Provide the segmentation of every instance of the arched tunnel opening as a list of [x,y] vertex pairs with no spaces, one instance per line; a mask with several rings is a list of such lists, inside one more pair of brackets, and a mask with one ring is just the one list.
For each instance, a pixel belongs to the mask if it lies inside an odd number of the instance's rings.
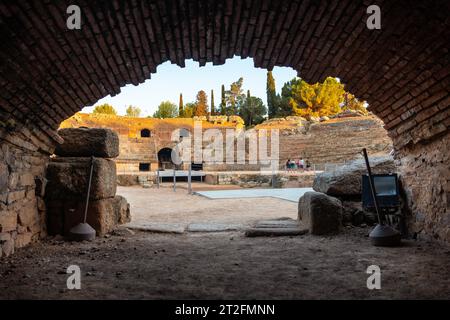
[[[373,30],[367,27],[367,7],[363,2],[343,1],[261,1],[257,3],[245,1],[130,1],[90,2],[78,1],[82,16],[80,29],[68,29],[68,1],[61,1],[56,3],[27,1],[0,4],[0,32],[3,44],[0,49],[0,246],[0,258],[20,256],[21,251],[37,256],[64,249],[42,247],[49,228],[61,228],[59,219],[49,219],[48,212],[56,209],[47,192],[49,160],[64,141],[58,131],[61,123],[89,105],[108,95],[117,95],[125,84],[137,85],[149,79],[161,64],[168,61],[183,67],[186,59],[193,59],[203,66],[209,61],[218,66],[235,55],[245,58],[252,57],[256,67],[271,70],[277,66],[291,67],[310,83],[323,82],[327,76],[339,77],[352,93],[370,102],[369,110],[379,117],[393,142],[394,156],[402,188],[410,233],[417,239],[437,241],[446,244],[450,242],[449,138],[450,118],[449,100],[450,70],[448,55],[450,32],[448,25],[448,2],[436,0],[429,3],[383,2],[382,28]],[[99,188],[98,207],[120,204],[126,210],[122,199],[115,197],[115,181],[93,181]],[[106,148],[95,164],[105,169],[103,177],[115,172],[110,159],[111,153]],[[160,297],[190,298],[197,295],[186,286],[177,293],[166,291]],[[86,171],[88,160],[82,150],[78,150],[77,171],[81,178]],[[63,205],[67,212],[83,212],[80,203],[68,202]],[[161,267],[170,263],[183,264],[170,255],[159,261]],[[242,291],[229,295],[233,297],[265,297]],[[270,257],[277,257],[275,246],[262,250]],[[19,297],[38,297],[22,287]],[[393,297],[401,297],[403,293],[388,284]],[[333,253],[333,263],[345,265],[346,261]],[[239,256],[224,254],[224,258],[239,264]],[[143,257],[146,253],[136,239],[132,240]],[[176,242],[176,246],[189,252],[188,243]],[[12,276],[3,283],[12,287],[16,282]],[[153,130],[138,138],[153,139]],[[355,250],[364,245],[357,241],[351,246]],[[166,250],[157,242],[154,252]],[[157,162],[168,160],[157,152]],[[288,247],[294,248],[299,244],[290,240]],[[278,297],[286,297],[285,293],[277,291]],[[45,297],[56,297],[49,290]],[[204,249],[214,245],[206,241]],[[325,250],[318,241],[317,248]],[[8,267],[0,263],[0,270]],[[349,267],[347,272],[357,272]],[[409,265],[406,272],[413,272]]]

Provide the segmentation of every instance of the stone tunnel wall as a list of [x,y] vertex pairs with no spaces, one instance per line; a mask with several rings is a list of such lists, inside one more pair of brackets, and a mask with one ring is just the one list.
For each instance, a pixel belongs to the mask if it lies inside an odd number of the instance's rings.
[[450,134],[446,133],[441,139],[437,139],[430,143],[426,144],[419,144],[405,148],[397,155],[400,172],[400,178],[402,183],[405,188],[407,201],[411,216],[409,220],[409,228],[412,233],[417,233],[421,238],[428,239],[436,239],[450,243]]
[[39,149],[40,143],[34,144],[29,141],[37,138],[24,137],[20,134],[12,134],[0,143],[0,257],[12,254],[15,250],[41,238],[46,235],[46,227],[45,204],[43,198],[45,187],[45,175],[46,163],[48,162],[49,154]]

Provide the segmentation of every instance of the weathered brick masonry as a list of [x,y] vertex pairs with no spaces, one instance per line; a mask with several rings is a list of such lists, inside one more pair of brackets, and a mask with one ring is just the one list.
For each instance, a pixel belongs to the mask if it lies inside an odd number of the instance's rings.
[[[428,235],[449,241],[448,178],[448,149],[450,118],[449,97],[450,71],[449,63],[450,3],[446,0],[417,1],[313,0],[266,0],[202,1],[198,0],[120,1],[77,1],[82,11],[82,30],[66,29],[66,10],[71,1],[23,1],[1,1],[0,6],[0,136],[1,142],[0,173],[0,217],[2,250],[10,251],[11,245],[20,246],[39,233],[33,226],[42,205],[35,181],[41,181],[48,156],[61,140],[56,133],[59,124],[86,105],[91,105],[108,94],[116,95],[125,84],[138,84],[149,78],[159,64],[169,60],[183,67],[185,59],[192,58],[204,65],[208,60],[220,65],[234,55],[254,58],[256,67],[290,66],[297,70],[300,76],[309,82],[321,81],[327,76],[339,76],[349,90],[370,103],[372,111],[382,119],[393,140],[398,157],[402,159],[403,180],[412,197],[412,210],[418,210]],[[366,29],[366,9],[369,4],[379,4],[382,10],[382,30]],[[31,208],[34,219],[20,219],[21,207]],[[415,170],[410,170],[410,163],[423,163]],[[430,190],[437,196],[430,199],[424,195]],[[23,178],[23,182],[14,183],[17,175]]]

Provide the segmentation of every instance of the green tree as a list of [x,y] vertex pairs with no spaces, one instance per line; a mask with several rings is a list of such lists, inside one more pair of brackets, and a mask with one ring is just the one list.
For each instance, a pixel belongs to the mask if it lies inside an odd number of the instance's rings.
[[238,103],[244,99],[245,97],[242,90],[243,80],[242,76],[238,81],[232,83],[230,87],[230,90],[226,91],[226,98],[228,102],[229,106],[228,110],[228,115],[237,115],[238,113]]
[[139,107],[130,105],[126,110],[126,116],[128,117],[132,117],[136,118],[140,117],[141,113],[141,109]]
[[252,126],[263,122],[267,113],[267,109],[262,100],[259,98],[251,96],[250,91],[248,91],[244,102],[241,106],[239,110],[239,116],[243,119],[247,126]]
[[336,78],[328,77],[322,84],[318,83],[311,85],[302,80],[297,84],[292,86],[292,98],[290,99],[290,103],[293,109],[295,115],[304,116],[313,116],[317,117],[330,115],[338,113],[341,111],[341,105],[343,101],[344,89],[344,85],[339,82]]
[[192,118],[194,115],[195,110],[196,106],[195,103],[188,103],[184,106],[183,115],[186,118]]
[[221,90],[221,98],[220,111],[221,115],[226,115],[226,96],[225,87],[226,86],[222,85]]
[[290,102],[293,97],[293,86],[297,86],[301,84],[301,79],[299,78],[293,78],[293,79],[289,81],[284,84],[281,91],[281,95],[279,103],[279,116],[281,117],[285,117],[290,116],[294,114],[293,109]]
[[267,73],[267,77],[266,90],[267,96],[268,112],[269,118],[273,118],[278,116],[280,114],[279,105],[279,98],[276,93],[276,89],[275,80],[273,76],[272,71],[268,71]]
[[95,107],[93,111],[94,114],[102,114],[117,115],[117,113],[114,107],[108,104],[104,104],[96,106]]
[[178,115],[180,117],[184,117],[184,113],[183,108],[184,107],[183,102],[183,96],[180,92],[179,104],[179,108]]
[[208,112],[208,109],[207,96],[205,91],[202,90],[198,92],[196,99],[196,105],[194,113],[195,116],[207,116]]
[[177,106],[173,103],[169,101],[164,101],[163,103],[162,101],[158,107],[158,109],[153,115],[154,118],[174,118],[178,116],[178,110]]
[[215,105],[214,100],[214,92],[215,91],[211,90],[211,115],[216,115]]

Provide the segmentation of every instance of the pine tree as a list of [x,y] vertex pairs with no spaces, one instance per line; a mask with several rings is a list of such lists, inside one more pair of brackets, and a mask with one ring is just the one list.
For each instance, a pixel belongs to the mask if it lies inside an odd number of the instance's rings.
[[214,100],[214,92],[215,91],[211,90],[211,115],[215,116],[214,115],[216,114]]
[[267,94],[268,114],[269,118],[272,118],[277,116],[279,112],[279,108],[277,98],[276,91],[275,80],[273,76],[272,71],[268,71],[267,76],[267,85],[266,90]]
[[251,127],[256,124],[258,124],[264,121],[264,117],[268,111],[260,98],[254,97],[251,96],[250,90],[248,90],[244,101],[241,105],[239,109],[239,116],[243,119],[247,126]]
[[225,87],[226,86],[222,85],[221,92],[221,100],[220,111],[221,115],[225,115],[226,113],[226,100],[225,91]]
[[179,117],[184,117],[184,109],[183,111],[184,106],[183,101],[183,97],[182,93],[180,93],[179,104]]
[[341,104],[344,100],[344,85],[339,82],[336,78],[327,77],[323,83],[309,84],[302,80],[299,83],[292,86],[292,97],[290,100],[290,105],[291,105],[295,115],[306,117],[312,117],[310,116],[318,117],[332,115],[339,113],[341,110]]

